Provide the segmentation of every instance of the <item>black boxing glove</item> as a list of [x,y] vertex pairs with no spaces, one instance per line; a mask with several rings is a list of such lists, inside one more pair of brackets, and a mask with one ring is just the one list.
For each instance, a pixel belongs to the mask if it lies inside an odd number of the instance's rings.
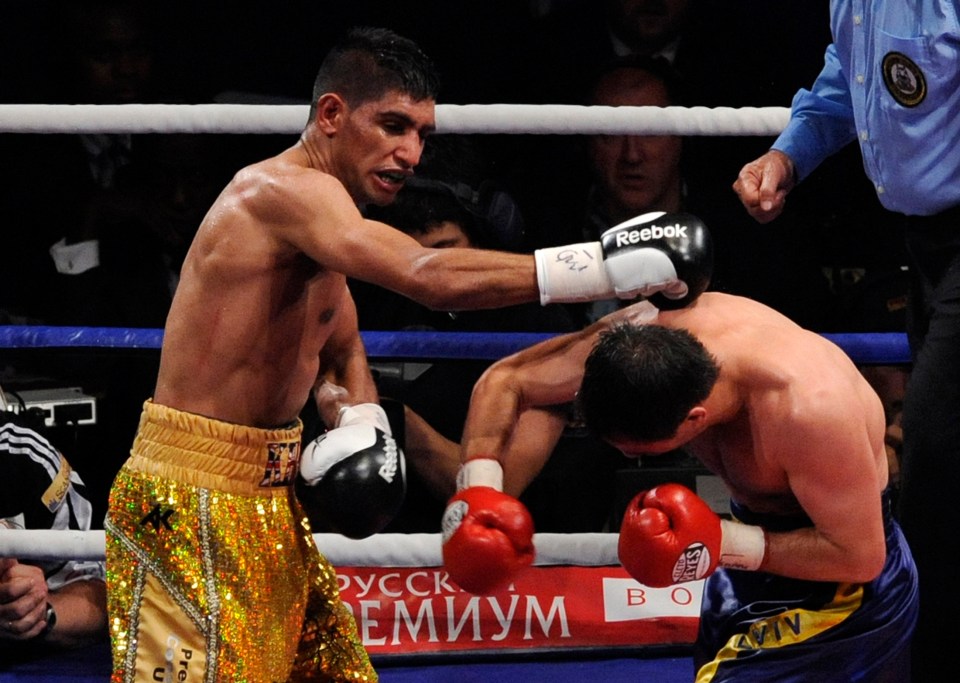
[[605,231],[601,237],[605,268],[619,298],[646,297],[660,309],[675,309],[684,307],[702,294],[709,285],[713,267],[713,247],[709,232],[702,221],[692,214],[653,212],[631,219]]
[[342,408],[336,426],[305,446],[300,461],[300,475],[305,485],[297,488],[305,507],[318,512],[334,531],[350,538],[365,538],[383,529],[399,511],[405,497],[405,457],[392,435],[389,422],[383,409],[378,405],[370,403]]

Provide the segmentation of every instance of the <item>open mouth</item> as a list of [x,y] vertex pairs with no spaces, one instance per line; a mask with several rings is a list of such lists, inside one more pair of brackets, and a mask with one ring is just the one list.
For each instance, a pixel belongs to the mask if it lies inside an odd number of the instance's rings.
[[406,173],[399,171],[380,171],[376,174],[383,182],[389,185],[397,186],[398,188],[403,185],[407,177]]

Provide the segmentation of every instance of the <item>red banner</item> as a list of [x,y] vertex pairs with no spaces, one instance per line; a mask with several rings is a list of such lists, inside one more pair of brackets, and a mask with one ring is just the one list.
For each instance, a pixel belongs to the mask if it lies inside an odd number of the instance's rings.
[[342,596],[356,617],[364,645],[371,654],[453,652],[506,649],[607,647],[693,643],[696,633],[703,582],[688,583],[660,589],[646,587],[630,578],[621,567],[546,566],[529,569],[509,588],[488,596],[475,596],[456,588],[443,568],[338,567],[338,577]]

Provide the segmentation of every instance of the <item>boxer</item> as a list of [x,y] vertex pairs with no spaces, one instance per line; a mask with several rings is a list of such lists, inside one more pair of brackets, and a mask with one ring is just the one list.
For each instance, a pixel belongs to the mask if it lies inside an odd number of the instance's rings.
[[645,301],[613,313],[584,330],[545,341],[494,363],[475,386],[462,442],[461,489],[452,500],[444,520],[444,562],[452,578],[464,589],[484,593],[505,585],[533,560],[532,523],[512,494],[546,460],[563,424],[552,409],[574,400],[587,427],[628,455],[654,456],[683,447],[724,480],[731,493],[732,519],[721,519],[693,491],[668,483],[638,494],[627,508],[620,531],[619,559],[634,579],[653,587],[706,578],[695,658],[699,681],[809,681],[813,671],[830,680],[909,681],[909,644],[917,616],[917,578],[914,562],[891,510],[882,402],[843,351],[823,337],[803,329],[770,308],[745,298],[707,292],[680,310],[659,311]]

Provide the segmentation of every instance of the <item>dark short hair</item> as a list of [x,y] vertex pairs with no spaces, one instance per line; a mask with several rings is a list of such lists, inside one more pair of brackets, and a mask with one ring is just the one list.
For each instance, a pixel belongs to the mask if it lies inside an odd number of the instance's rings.
[[666,91],[669,102],[675,104],[682,101],[684,93],[684,83],[682,77],[667,60],[661,57],[654,57],[643,55],[628,55],[608,60],[603,62],[594,69],[588,81],[588,85],[582,96],[583,104],[589,105],[594,104],[597,97],[597,91],[605,79],[620,71],[643,71],[662,83]]
[[642,441],[660,440],[672,436],[694,406],[705,400],[712,390],[719,375],[719,364],[698,339],[686,330],[653,325],[622,324],[602,333],[587,359],[582,384],[577,398],[581,414],[588,428],[602,438],[624,437]]
[[358,27],[350,30],[344,38],[330,50],[322,63],[315,80],[310,111],[310,121],[315,116],[317,100],[325,93],[336,92],[353,107],[381,97],[389,91],[398,91],[409,95],[416,101],[436,98],[439,87],[439,76],[433,63],[421,49],[412,41],[384,28]]

